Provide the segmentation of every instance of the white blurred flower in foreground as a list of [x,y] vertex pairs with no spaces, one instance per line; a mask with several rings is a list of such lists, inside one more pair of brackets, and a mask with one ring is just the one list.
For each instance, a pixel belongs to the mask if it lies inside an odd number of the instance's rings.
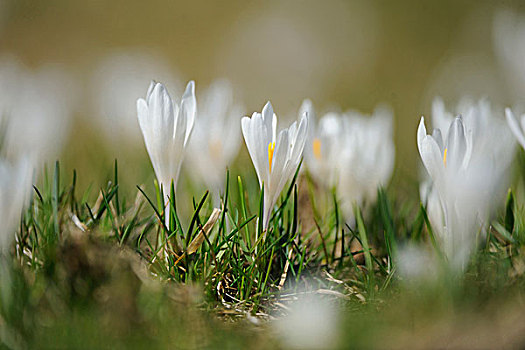
[[94,69],[89,81],[89,87],[92,118],[89,120],[95,122],[97,128],[109,143],[110,141],[114,147],[127,148],[140,144],[141,133],[138,126],[134,121],[136,111],[134,104],[139,97],[143,96],[144,88],[151,80],[163,81],[173,96],[180,96],[183,85],[176,78],[169,64],[163,57],[152,52],[135,49],[129,50],[113,50],[99,61]]
[[298,300],[288,303],[289,313],[285,316],[274,321],[273,325],[276,332],[280,337],[285,348],[298,349],[332,349],[338,345],[340,333],[340,319],[336,307],[327,300],[316,294],[301,295]]
[[159,184],[163,188],[165,204],[167,203],[170,191],[171,181],[176,186],[186,147],[193,127],[196,110],[196,100],[194,90],[194,82],[190,81],[187,85],[186,90],[182,97],[180,106],[172,100],[165,87],[161,83],[151,82],[146,99],[137,99],[137,111],[139,124],[143,134],[146,147]]
[[5,254],[8,250],[15,237],[14,233],[22,215],[22,210],[30,193],[32,176],[32,167],[30,163],[25,157],[14,164],[11,164],[4,159],[0,160],[0,220],[1,224],[0,229],[0,254]]
[[208,89],[200,100],[199,105],[198,117],[188,146],[192,155],[189,159],[193,171],[197,171],[209,190],[218,195],[223,188],[226,174],[226,169],[237,155],[241,143],[239,121],[243,114],[243,107],[234,103],[232,87],[227,80],[216,80]]
[[7,154],[14,159],[27,154],[32,160],[35,167],[46,161],[53,161],[58,157],[70,130],[72,110],[76,94],[76,87],[73,80],[62,68],[46,66],[32,72],[11,58],[2,58],[0,64],[0,117],[7,129],[5,144]]
[[[475,246],[478,233],[482,232],[497,201],[494,200],[503,187],[506,172],[512,158],[513,144],[509,137],[507,129],[501,127],[501,123],[491,117],[490,106],[481,103],[470,107],[464,117],[456,117],[448,127],[446,133],[439,129],[435,129],[432,135],[428,135],[422,117],[417,134],[417,142],[422,161],[432,181],[432,188],[426,192],[427,211],[433,228],[441,244],[442,250],[453,268],[464,269],[472,250]],[[446,115],[437,114],[438,118],[446,119]]]
[[408,283],[415,283],[435,280],[438,276],[439,272],[438,268],[439,268],[437,257],[430,251],[426,249],[426,247],[410,244],[400,247],[396,255],[396,264],[399,274],[403,280]]
[[252,117],[243,117],[241,121],[243,136],[259,180],[259,184],[264,190],[264,206],[263,229],[266,230],[269,222],[271,211],[286,183],[291,180],[300,162],[307,136],[308,121],[306,114],[301,115],[298,126],[296,121],[289,128],[281,130],[278,135],[276,134],[277,124],[277,118],[269,101],[264,107],[261,113],[254,112]]
[[511,110],[512,109],[506,108],[505,113],[508,125],[512,132],[515,136],[517,140],[524,149],[525,147],[525,136],[524,132],[525,126],[525,114],[521,115],[519,122]]

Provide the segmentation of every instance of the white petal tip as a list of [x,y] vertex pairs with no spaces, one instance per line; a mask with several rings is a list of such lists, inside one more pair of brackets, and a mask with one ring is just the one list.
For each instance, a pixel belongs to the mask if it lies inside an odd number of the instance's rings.
[[312,108],[313,104],[311,100],[308,98],[307,98],[303,100],[302,104],[303,108]]
[[195,90],[195,82],[192,80],[190,80],[187,85],[186,88],[185,94],[189,93],[190,94],[194,94]]
[[270,101],[267,101],[263,108],[264,111],[266,109],[269,108],[273,110],[273,107]]

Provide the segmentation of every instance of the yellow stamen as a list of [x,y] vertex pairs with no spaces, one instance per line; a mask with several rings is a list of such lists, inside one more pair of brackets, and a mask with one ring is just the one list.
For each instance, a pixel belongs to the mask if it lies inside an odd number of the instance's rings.
[[443,161],[445,166],[446,166],[447,158],[447,152],[448,148],[445,148],[443,156]]
[[312,146],[314,155],[317,159],[321,159],[321,140],[317,138],[314,138]]
[[270,142],[268,146],[268,153],[269,167],[271,173],[272,168],[272,164],[274,151],[275,147],[275,142]]

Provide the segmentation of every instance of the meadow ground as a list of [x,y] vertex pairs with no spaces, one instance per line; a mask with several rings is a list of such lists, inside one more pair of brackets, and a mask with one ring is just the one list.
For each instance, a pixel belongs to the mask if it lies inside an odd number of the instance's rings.
[[[215,212],[208,192],[187,202],[172,201],[167,228],[158,190],[120,188],[117,162],[112,176],[95,196],[77,187],[76,180],[81,174],[74,173],[70,182],[63,180],[65,170],[56,165],[35,188],[30,205],[21,221],[15,247],[2,265],[0,338],[5,346],[15,348],[133,348],[151,347],[254,348],[298,347],[357,348],[471,348],[520,347],[525,340],[523,310],[525,214],[521,203],[510,190],[505,209],[490,226],[486,237],[479,237],[479,247],[463,275],[447,269],[447,265],[419,259],[412,261],[413,268],[407,272],[396,257],[397,252],[410,244],[424,244],[429,250],[437,249],[424,207],[414,201],[396,197],[395,188],[378,191],[378,203],[356,213],[356,225],[347,225],[341,219],[335,196],[319,190],[306,174],[299,174],[284,192],[272,215],[268,231],[260,235],[261,196],[257,184],[248,189],[242,177],[228,176],[226,191],[220,202],[220,210]],[[191,215],[179,219],[176,209],[184,205],[193,208]],[[312,338],[306,346],[299,341]]]

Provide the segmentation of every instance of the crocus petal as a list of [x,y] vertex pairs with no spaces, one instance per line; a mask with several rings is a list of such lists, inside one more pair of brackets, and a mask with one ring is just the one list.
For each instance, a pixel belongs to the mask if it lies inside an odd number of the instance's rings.
[[[432,104],[432,123],[435,128],[442,130],[443,132],[447,132],[449,126],[453,119],[452,115],[446,111],[444,102],[440,97],[436,97]],[[443,136],[445,140],[448,136],[444,134]]]
[[262,189],[263,182],[267,182],[269,176],[268,153],[269,138],[261,113],[253,113],[252,118],[245,117],[241,120],[241,124],[244,138],[251,158],[258,177],[259,183]]
[[146,96],[146,100],[149,100],[150,97],[153,91],[153,90],[157,83],[156,82],[152,80],[150,83],[149,87],[148,88]]
[[140,97],[137,101],[137,112],[139,123],[140,128],[143,130],[149,130],[148,117],[149,119],[149,113],[147,104],[145,100],[141,98]]
[[254,113],[251,118],[246,116],[241,119],[241,127],[244,139],[246,145],[254,166],[259,182],[259,183],[262,188],[262,179],[260,174],[261,172],[259,162],[259,158],[257,155],[258,150],[256,148],[255,140],[255,136],[253,130],[253,126],[254,120],[257,114],[258,113]]
[[447,167],[454,169],[459,169],[464,159],[467,147],[464,125],[462,119],[458,116],[451,125],[448,132],[447,147],[447,156],[446,163]]
[[522,115],[520,119],[520,124],[522,132],[523,132],[524,129],[525,131],[525,115]]
[[[298,118],[302,118],[302,116],[306,114],[308,119],[310,122],[309,124],[313,126],[315,125],[316,115],[315,117],[315,112],[314,110],[312,101],[308,99],[305,99],[301,105],[299,109],[298,116]],[[313,127],[309,129],[309,138],[312,140],[315,134],[315,130],[314,127]]]
[[305,99],[302,103],[299,109],[298,116],[300,119],[305,113],[307,114],[309,119],[311,119],[315,120],[315,113],[313,108],[313,104],[311,100],[307,99]]
[[186,129],[184,141],[184,145],[186,145],[190,136],[191,132],[193,128],[196,110],[195,86],[194,81],[190,81],[187,85],[186,89],[182,97],[181,105],[181,109],[180,113],[185,119]]
[[178,114],[175,118],[173,136],[173,147],[175,147],[179,150],[183,149],[186,143],[188,134],[187,135],[188,129],[188,124],[189,122],[187,113],[190,112],[186,109],[186,105],[184,99],[183,99],[181,103],[181,107]]
[[525,148],[525,137],[521,128],[519,124],[512,111],[508,108],[505,108],[505,113],[508,125],[514,135],[523,148]]
[[[266,130],[274,132],[273,131],[273,125],[274,113],[273,108],[270,102],[268,101],[263,108],[262,112],[262,116]],[[273,135],[272,138],[271,142],[275,142],[275,138]]]
[[[271,133],[271,137],[272,142],[274,142],[276,141],[277,129],[277,117],[274,113],[272,118]],[[271,131],[269,130],[268,130],[269,132]]]
[[292,172],[295,172],[298,165],[305,146],[307,135],[309,124],[307,116],[303,115],[301,118],[299,125],[295,134],[295,138],[293,141],[293,148],[290,156],[292,167]]
[[432,136],[436,141],[442,153],[444,152],[444,144],[441,131],[440,129],[434,129],[432,135]]
[[429,135],[428,135],[422,140],[421,144],[420,155],[424,165],[432,179],[436,182],[441,182],[443,178],[444,174],[444,166],[443,161],[439,147],[436,141]]
[[424,117],[422,116],[420,120],[420,121],[417,132],[417,140],[418,148],[419,152],[421,152],[424,138],[427,136],[427,133],[425,125]]
[[[272,169],[270,175],[269,187],[272,196],[278,196],[280,192],[284,186],[284,183],[288,181],[285,172],[288,161],[289,141],[289,134],[287,129],[283,129],[279,133],[274,152],[272,164]],[[275,198],[271,198],[272,202]]]

